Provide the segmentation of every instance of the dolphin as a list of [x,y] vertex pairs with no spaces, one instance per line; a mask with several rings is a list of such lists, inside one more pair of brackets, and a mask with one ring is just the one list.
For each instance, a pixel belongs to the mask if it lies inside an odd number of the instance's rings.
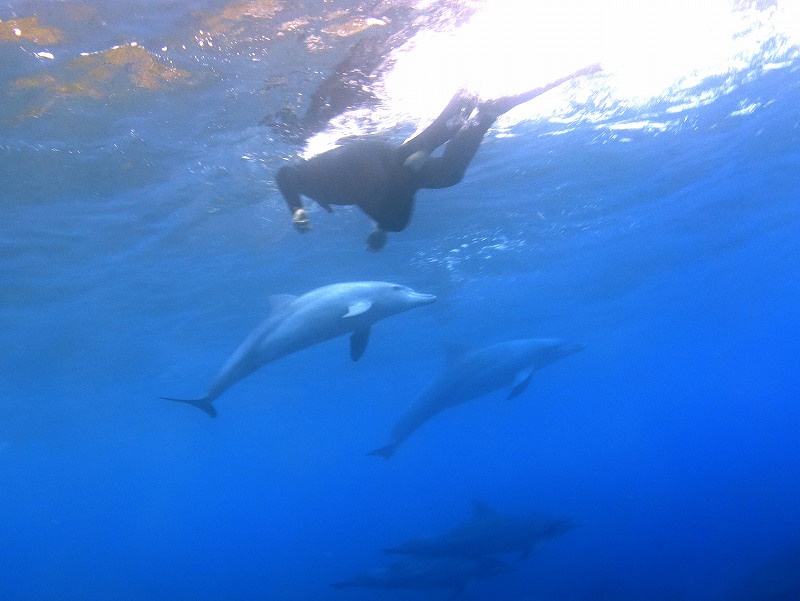
[[365,351],[372,325],[382,319],[436,301],[435,295],[417,292],[406,286],[380,281],[363,281],[333,284],[315,289],[301,296],[279,295],[270,297],[271,310],[269,315],[244,341],[230,357],[211,384],[205,396],[195,399],[161,398],[189,404],[202,410],[212,417],[217,415],[212,403],[230,387],[270,362],[321,342],[350,333],[350,356],[356,362]]
[[498,512],[485,504],[474,500],[471,518],[441,535],[409,540],[397,546],[383,549],[385,554],[401,554],[434,557],[478,557],[519,553],[521,558],[526,557],[544,542],[559,536],[575,527],[575,523],[568,519],[545,516],[540,514],[515,515]]
[[389,458],[393,455],[399,445],[424,423],[441,412],[504,387],[511,386],[508,398],[513,398],[525,391],[531,380],[534,372],[566,356],[584,348],[584,344],[570,344],[558,339],[517,339],[498,343],[472,352],[451,353],[447,366],[443,372],[416,400],[399,419],[392,432],[389,444],[367,454]]
[[350,580],[332,583],[331,586],[338,588],[359,587],[385,589],[425,590],[432,589],[453,589],[456,595],[462,592],[470,581],[487,579],[515,570],[512,566],[497,558],[489,557],[472,558],[452,557],[409,557],[376,570],[359,574]]

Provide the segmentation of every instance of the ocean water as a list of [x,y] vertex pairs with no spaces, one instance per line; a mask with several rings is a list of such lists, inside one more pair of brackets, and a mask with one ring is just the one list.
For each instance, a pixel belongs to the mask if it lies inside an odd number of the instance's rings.
[[[796,2],[596,3],[568,2],[559,7],[510,2],[198,2],[12,1],[0,6],[0,538],[0,600],[334,600],[451,598],[453,590],[334,589],[330,585],[391,563],[380,549],[447,531],[470,517],[473,498],[507,514],[534,512],[571,518],[578,526],[525,557],[507,556],[515,571],[468,584],[461,599],[514,601],[797,601],[800,597],[800,203],[800,37]],[[549,93],[508,115],[489,133],[461,185],[419,193],[412,223],[375,255],[363,249],[370,222],[351,207],[328,214],[309,202],[314,231],[297,235],[272,179],[279,165],[346,135],[382,135],[399,142],[439,111],[452,91],[463,85],[487,97],[522,89],[599,60],[604,73]],[[351,362],[345,337],[281,358],[233,387],[216,402],[217,419],[160,396],[200,396],[232,351],[266,315],[271,294],[301,294],[328,283],[371,279],[397,282],[438,296],[436,303],[376,323],[364,358]],[[442,370],[448,346],[478,347],[522,337],[559,337],[587,348],[537,372],[525,393],[508,401],[506,389],[440,414],[409,438],[388,462],[365,453],[383,444],[398,416]],[[373,40],[382,58],[368,75],[368,92],[338,112],[301,123],[314,91],[360,40]]]

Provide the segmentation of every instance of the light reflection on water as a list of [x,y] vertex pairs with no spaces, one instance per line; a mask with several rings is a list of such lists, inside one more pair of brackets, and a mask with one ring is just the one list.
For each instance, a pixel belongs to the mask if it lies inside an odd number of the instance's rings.
[[[784,2],[764,10],[735,10],[730,2],[713,0],[688,7],[668,1],[649,2],[645,11],[637,3],[625,1],[589,3],[579,1],[522,4],[508,0],[484,5],[468,23],[439,31],[423,30],[394,53],[391,69],[379,83],[384,103],[379,113],[359,114],[337,121],[336,131],[314,145],[317,152],[338,135],[355,134],[393,127],[404,120],[421,123],[436,115],[456,89],[466,87],[487,98],[516,93],[538,86],[589,64],[600,62],[605,72],[589,81],[564,86],[518,108],[500,119],[497,126],[503,131],[524,120],[547,119],[570,124],[582,120],[612,124],[637,111],[657,103],[661,113],[673,113],[708,104],[765,71],[798,56],[800,17],[795,3]],[[658,121],[627,122],[626,127],[662,127]]]

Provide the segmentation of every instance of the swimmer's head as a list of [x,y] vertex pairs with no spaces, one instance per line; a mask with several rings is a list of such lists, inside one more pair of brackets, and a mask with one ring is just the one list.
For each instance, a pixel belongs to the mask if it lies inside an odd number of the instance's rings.
[[376,227],[369,235],[366,240],[367,248],[369,251],[376,252],[380,251],[384,247],[387,240],[387,236],[386,232],[378,227]]

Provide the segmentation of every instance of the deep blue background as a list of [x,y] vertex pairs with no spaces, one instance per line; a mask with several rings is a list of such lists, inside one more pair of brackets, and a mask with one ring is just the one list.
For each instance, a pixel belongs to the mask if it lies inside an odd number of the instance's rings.
[[[472,497],[506,511],[537,511],[569,516],[583,524],[518,565],[518,572],[470,587],[468,599],[634,600],[797,599],[796,592],[768,598],[763,583],[736,596],[731,592],[752,569],[800,544],[800,208],[800,78],[797,61],[753,78],[713,103],[679,113],[680,128],[617,132],[588,124],[556,137],[546,122],[516,125],[513,138],[487,138],[465,181],[454,189],[420,192],[413,224],[377,255],[362,251],[368,224],[356,211],[314,212],[315,232],[295,235],[270,177],[291,149],[259,125],[261,72],[281,65],[256,63],[232,53],[207,59],[215,76],[186,89],[139,93],[127,101],[62,98],[42,117],[21,121],[11,117],[32,95],[9,92],[0,148],[0,539],[0,599],[236,600],[269,599],[441,599],[449,593],[335,591],[327,584],[384,564],[378,549],[409,538],[439,533],[468,517]],[[269,293],[301,293],[328,283],[360,279],[396,281],[439,296],[438,303],[377,324],[363,360],[352,364],[343,338],[283,359],[236,386],[217,402],[218,420],[157,397],[199,395],[227,356],[264,316]],[[389,463],[364,454],[382,443],[398,415],[440,370],[448,343],[480,345],[525,336],[554,336],[587,343],[587,349],[538,373],[527,393],[509,402],[501,393],[445,413],[414,434]],[[169,3],[152,12],[132,4],[139,17],[96,29],[94,50],[134,37],[154,47],[197,16]],[[68,59],[36,60],[24,46],[0,44],[4,83],[48,69],[69,73]],[[19,4],[18,15],[49,9],[57,21],[63,7]],[[793,577],[798,556],[768,582]],[[96,6],[111,23],[114,6]]]

